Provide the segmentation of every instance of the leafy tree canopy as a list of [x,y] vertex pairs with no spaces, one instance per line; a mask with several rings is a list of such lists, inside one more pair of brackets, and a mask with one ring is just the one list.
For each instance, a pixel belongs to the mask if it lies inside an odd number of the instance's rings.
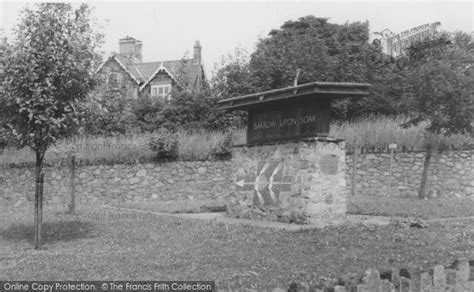
[[315,81],[333,81],[356,82],[368,81],[368,71],[363,53],[368,44],[369,32],[368,22],[363,23],[357,22],[341,25],[328,22],[328,18],[318,18],[314,16],[307,16],[294,21],[288,21],[279,29],[271,31],[268,37],[260,40],[255,51],[251,56],[250,64],[250,70],[253,74],[254,80],[260,90],[267,90],[293,85],[297,68],[301,70],[299,84]]
[[2,101],[3,113],[8,120],[6,124],[13,133],[19,147],[29,146],[36,152],[43,152],[58,139],[70,135],[79,124],[81,116],[78,108],[94,85],[93,73],[98,57],[95,51],[101,40],[101,35],[94,32],[91,26],[91,9],[83,3],[76,9],[69,3],[42,3],[36,5],[36,9],[25,9],[22,13],[21,20],[16,30],[16,39],[13,43],[6,62],[5,75],[5,88],[6,94]]

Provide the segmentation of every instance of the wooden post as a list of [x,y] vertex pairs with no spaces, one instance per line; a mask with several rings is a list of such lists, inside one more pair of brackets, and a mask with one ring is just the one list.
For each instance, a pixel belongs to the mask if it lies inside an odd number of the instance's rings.
[[388,195],[391,196],[392,192],[392,173],[393,159],[394,151],[397,147],[398,146],[394,143],[392,143],[389,145],[390,153],[390,157],[389,174],[389,178],[388,191]]
[[69,212],[70,214],[74,214],[75,212],[75,162],[76,158],[74,152],[70,157],[70,163],[69,161],[70,171],[70,198],[71,200],[69,206]]
[[358,154],[358,144],[356,140],[355,142],[354,154],[353,159],[353,168],[351,182],[352,186],[351,191],[351,195],[354,196],[355,196],[356,192],[356,174],[357,170]]
[[389,196],[391,196],[392,186],[392,169],[393,157],[393,153],[394,153],[393,149],[390,149],[390,160],[389,173],[389,177],[388,192]]

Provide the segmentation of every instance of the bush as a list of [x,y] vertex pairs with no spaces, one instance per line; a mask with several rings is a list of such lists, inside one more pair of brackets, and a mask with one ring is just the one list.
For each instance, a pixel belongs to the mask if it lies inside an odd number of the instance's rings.
[[233,144],[233,137],[232,132],[228,132],[227,134],[226,132],[224,139],[217,144],[216,146],[211,149],[211,155],[214,159],[219,160],[227,160],[231,159],[232,155],[232,152],[231,148]]
[[178,155],[178,140],[177,135],[163,128],[161,128],[151,137],[149,143],[149,147],[155,154],[155,159],[158,161],[173,161],[177,159]]

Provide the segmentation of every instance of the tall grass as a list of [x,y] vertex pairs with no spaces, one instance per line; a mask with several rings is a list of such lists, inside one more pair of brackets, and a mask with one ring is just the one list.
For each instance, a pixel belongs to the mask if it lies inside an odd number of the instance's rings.
[[[330,128],[330,136],[345,139],[349,147],[353,147],[356,143],[360,147],[374,147],[378,149],[385,149],[389,144],[393,143],[397,144],[399,150],[403,148],[409,150],[421,150],[425,149],[425,133],[424,128],[426,125],[422,124],[413,127],[405,128],[401,126],[407,121],[405,117],[395,117],[391,118],[379,116],[372,116],[350,122],[333,123]],[[436,143],[441,147],[448,148],[452,147],[457,148],[474,147],[474,138],[467,134],[464,135],[458,134],[449,136],[439,136],[435,137]]]
[[[80,161],[93,164],[104,163],[110,164],[117,163],[131,163],[153,161],[154,153],[148,148],[148,142],[154,133],[135,134],[110,137],[94,136],[81,136],[60,141],[57,145],[48,150],[45,158],[47,163],[52,164],[64,161],[66,149],[74,148]],[[406,120],[402,117],[393,118],[381,117],[370,117],[351,122],[333,123],[330,129],[330,136],[345,139],[350,149],[356,143],[361,147],[375,147],[379,149],[384,149],[391,143],[396,143],[400,149],[417,150],[423,149],[425,141],[423,125],[407,128],[400,127]],[[221,132],[212,132],[203,130],[187,131],[181,130],[177,132],[178,144],[178,160],[208,160],[212,155],[212,151],[224,140],[227,133]],[[34,154],[27,148],[18,150],[9,146],[0,155],[0,164],[21,164],[34,162]],[[474,140],[472,136],[466,135],[455,135],[448,137],[438,137],[438,143],[448,148],[474,147]],[[231,131],[234,144],[244,144],[246,140],[246,133],[244,129]]]

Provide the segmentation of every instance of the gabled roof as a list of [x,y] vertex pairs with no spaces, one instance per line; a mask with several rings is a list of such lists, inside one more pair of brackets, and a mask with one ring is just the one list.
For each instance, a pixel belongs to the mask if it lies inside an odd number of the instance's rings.
[[140,78],[137,78],[137,71],[132,67],[134,66],[129,66],[127,59],[122,56],[118,54],[113,54],[106,58],[106,59],[97,69],[95,73],[97,74],[107,63],[113,60],[115,60],[124,71],[139,85],[141,82]]
[[146,81],[140,88],[140,90],[143,90],[155,77],[158,73],[163,72],[167,73],[173,81],[179,84],[180,86],[185,87],[180,80],[179,80],[165,67],[163,63],[160,63],[160,65],[155,71]]
[[[155,62],[137,63],[135,64],[129,61],[125,56],[115,53],[113,53],[100,65],[96,71],[97,74],[104,66],[104,65],[114,59],[132,78],[140,86],[140,90],[144,89],[153,79],[159,72],[165,72],[176,82],[182,87],[184,83],[188,84],[189,89],[195,88],[195,86],[199,86],[202,80],[205,80],[204,69],[202,64],[194,64],[192,59],[178,60]],[[180,71],[184,71],[187,80],[178,80],[178,76],[180,75]]]

